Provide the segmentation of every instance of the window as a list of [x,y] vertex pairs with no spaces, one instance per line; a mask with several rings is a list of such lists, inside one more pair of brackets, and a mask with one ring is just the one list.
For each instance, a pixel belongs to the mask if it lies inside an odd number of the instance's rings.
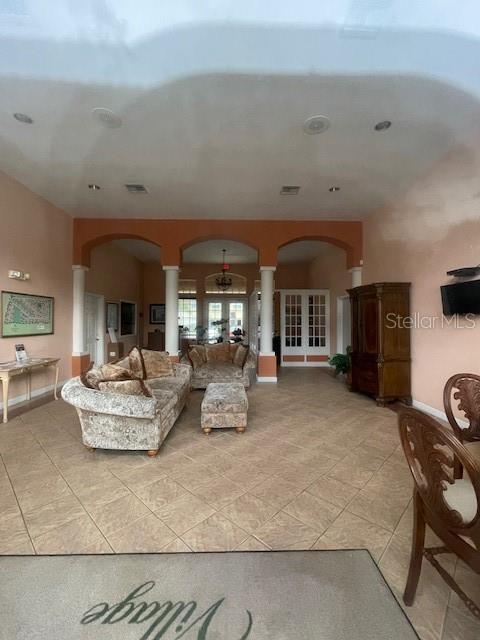
[[196,281],[195,279],[180,279],[179,281],[178,294],[196,294],[197,290]]
[[197,316],[197,300],[193,298],[179,298],[179,326],[183,327],[182,336],[186,338],[194,339],[196,338]]
[[205,294],[218,294],[220,293],[229,295],[236,294],[247,294],[247,278],[241,275],[228,272],[228,276],[232,279],[232,286],[225,291],[221,291],[216,284],[216,278],[221,276],[221,273],[215,273],[210,275],[205,278]]
[[136,304],[131,302],[121,301],[120,304],[120,310],[121,330],[120,332],[122,336],[129,335],[136,335]]

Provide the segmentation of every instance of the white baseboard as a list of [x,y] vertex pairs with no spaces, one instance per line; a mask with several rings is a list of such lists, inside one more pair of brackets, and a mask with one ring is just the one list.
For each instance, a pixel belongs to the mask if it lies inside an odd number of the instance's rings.
[[267,377],[269,376],[257,376],[257,382],[276,383],[277,383],[277,377],[275,376]]
[[282,360],[281,366],[284,367],[328,367],[332,366],[327,362],[329,361],[311,362],[307,362],[303,361],[297,362],[283,362]]
[[[31,399],[45,394],[53,391],[55,385],[51,384],[31,391]],[[9,397],[8,404],[9,409],[14,406],[22,403],[28,400],[26,393],[13,397]],[[59,392],[61,388],[68,380],[58,381],[57,391]],[[4,410],[3,409],[3,402],[0,402],[0,409]],[[52,400],[53,398],[53,392],[52,394]]]
[[[427,404],[417,400],[413,398],[412,406],[430,415],[443,421],[448,423],[447,415],[442,411],[435,408]],[[456,419],[460,427],[468,427],[468,422],[464,420]]]

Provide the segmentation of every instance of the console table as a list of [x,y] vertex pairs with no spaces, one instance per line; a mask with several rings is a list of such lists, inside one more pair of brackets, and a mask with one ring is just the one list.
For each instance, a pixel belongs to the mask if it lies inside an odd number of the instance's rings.
[[57,389],[59,373],[59,358],[39,357],[33,357],[21,362],[8,362],[0,364],[0,379],[2,383],[3,393],[3,423],[8,422],[8,398],[10,378],[23,374],[27,375],[27,400],[31,400],[31,372],[37,370],[48,367],[54,367],[55,371],[54,390],[54,398],[58,400]]

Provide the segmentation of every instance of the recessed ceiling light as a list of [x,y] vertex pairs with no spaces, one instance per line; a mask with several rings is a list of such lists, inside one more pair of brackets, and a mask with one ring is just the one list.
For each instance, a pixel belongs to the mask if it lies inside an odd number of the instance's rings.
[[329,191],[332,192],[337,192],[341,189],[340,188],[339,186],[333,186],[329,188]]
[[95,184],[88,184],[88,188],[92,190],[99,190],[102,188],[99,185]]
[[325,116],[319,115],[309,117],[304,123],[303,128],[304,132],[310,135],[319,134],[325,132],[329,128],[330,124],[330,120]]
[[101,108],[94,108],[92,111],[93,116],[97,118],[102,124],[108,128],[117,128],[121,126],[122,122],[121,118],[110,109],[99,107]]
[[283,195],[296,195],[299,193],[300,187],[301,186],[285,185],[281,188],[280,194]]
[[17,112],[13,114],[13,117],[18,121],[22,123],[28,124],[32,124],[33,123],[33,119],[24,113]]
[[131,183],[127,183],[129,184],[125,184],[125,186],[128,192],[133,193],[138,193],[147,194],[148,192],[147,188],[143,184]]
[[388,120],[386,120],[384,121],[378,122],[374,127],[376,131],[384,131],[390,128],[392,124],[392,122]]

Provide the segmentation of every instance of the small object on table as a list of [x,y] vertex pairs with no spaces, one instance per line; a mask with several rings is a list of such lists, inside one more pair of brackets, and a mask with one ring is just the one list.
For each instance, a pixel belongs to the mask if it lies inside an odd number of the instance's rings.
[[239,433],[243,433],[247,425],[247,419],[248,401],[244,385],[241,383],[209,383],[206,389],[206,392],[201,405],[201,427],[206,435],[210,433],[212,429],[223,428],[234,428]]
[[57,389],[59,373],[59,358],[39,357],[32,357],[19,363],[15,361],[0,363],[0,379],[2,383],[3,393],[3,423],[8,423],[8,396],[10,379],[18,375],[27,374],[27,400],[31,400],[31,373],[32,371],[51,366],[55,368],[54,390],[54,399],[58,400]]

